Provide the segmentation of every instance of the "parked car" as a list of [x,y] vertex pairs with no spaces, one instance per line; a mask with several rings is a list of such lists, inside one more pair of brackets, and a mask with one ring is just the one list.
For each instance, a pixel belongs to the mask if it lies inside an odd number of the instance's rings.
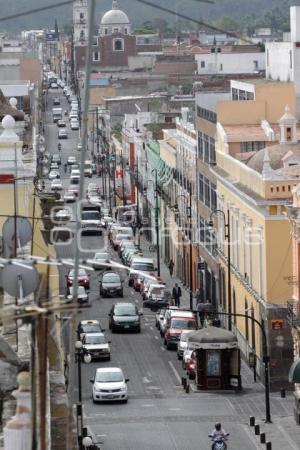
[[113,333],[115,330],[124,330],[122,331],[133,330],[139,332],[141,331],[141,317],[142,313],[138,309],[136,305],[132,303],[117,303],[113,305],[109,314],[109,327]]
[[75,185],[75,183],[71,181],[71,182],[68,188],[68,192],[72,192],[75,196],[78,196],[79,192],[79,185],[77,182]]
[[57,163],[58,166],[61,165],[61,156],[58,154],[53,154],[51,158],[51,162],[53,163]]
[[[84,269],[80,268],[78,270],[78,283],[79,285],[85,287],[83,288],[89,289],[90,285],[90,281],[89,277],[87,273]],[[75,269],[70,269],[70,270],[67,276],[66,274],[67,286],[69,287],[73,285],[74,278],[75,274]]]
[[[88,294],[86,290],[83,286],[78,286],[78,290],[77,297],[78,303],[81,304],[88,303],[89,299]],[[68,302],[72,302],[74,298],[74,290],[73,286],[70,286],[68,290],[67,299]]]
[[115,235],[112,242],[113,248],[114,250],[118,250],[119,248],[120,243],[125,240],[132,241],[132,236],[131,236],[127,234],[120,233]]
[[110,263],[110,256],[108,252],[98,252],[96,253],[95,253],[94,257],[91,261],[92,267],[97,270],[102,269],[108,270],[110,268],[106,265]]
[[161,308],[161,309],[157,311],[155,318],[155,324],[156,328],[160,329],[160,326],[163,320],[165,314],[166,308]]
[[72,203],[76,201],[76,197],[75,193],[69,190],[64,193],[64,202],[67,203]]
[[58,89],[58,84],[54,82],[53,81],[50,85],[50,88],[53,89]]
[[83,335],[86,333],[100,333],[104,331],[101,326],[99,321],[97,320],[93,320],[89,319],[91,320],[84,320],[80,321],[77,328],[77,332],[78,338],[82,339]]
[[51,162],[50,166],[50,170],[55,170],[59,171],[59,166],[57,162]]
[[110,401],[121,401],[125,403],[128,401],[128,396],[127,383],[130,379],[126,379],[121,369],[113,367],[109,367],[107,368],[97,368],[94,378],[90,380],[93,384],[92,393],[93,402]]
[[64,120],[60,119],[57,121],[57,126],[61,128],[67,127],[66,126],[66,122]]
[[126,239],[122,241],[121,241],[119,245],[118,254],[121,259],[122,259],[123,253],[126,249],[132,248],[133,249],[137,249],[137,247],[133,240],[130,240]]
[[185,364],[186,371],[189,379],[195,379],[196,361],[196,352],[194,351],[193,350],[190,356],[187,360]]
[[53,103],[53,105],[60,105],[60,99],[58,98],[54,98]]
[[182,360],[183,358],[184,351],[188,348],[188,336],[191,331],[183,331],[180,336],[180,339],[177,346],[177,356],[178,360]]
[[164,337],[164,343],[168,349],[173,347],[177,347],[178,342],[180,338],[181,334],[184,330],[197,330],[197,323],[195,318],[187,317],[172,317],[169,324],[167,326]]
[[70,165],[76,164],[77,162],[76,157],[74,156],[69,156],[67,160],[67,164]]
[[130,271],[128,284],[129,286],[133,286],[134,285],[135,290],[139,291],[140,289],[141,277],[143,277],[143,274],[146,273],[154,277],[155,275],[155,267],[153,259],[149,258],[139,257],[137,257],[132,259],[130,267],[131,271]]
[[168,307],[171,303],[172,297],[171,290],[167,289],[165,285],[155,284],[151,284],[147,293],[144,301],[143,304],[144,307],[149,307],[151,310],[156,311],[163,307]]
[[104,272],[101,276],[99,281],[100,285],[100,294],[102,297],[111,296],[118,296],[123,297],[123,290],[122,281],[120,276],[119,273],[110,271],[108,272]]
[[79,130],[79,122],[78,120],[74,118],[75,119],[71,119],[70,126],[71,130]]
[[51,186],[50,189],[55,191],[56,190],[62,190],[63,188],[62,184],[60,180],[61,179],[55,179],[51,182]]
[[58,139],[67,139],[68,137],[67,131],[63,128],[59,130],[58,133]]
[[110,341],[106,341],[105,335],[102,333],[87,333],[82,337],[83,348],[90,354],[92,359],[104,359],[108,361],[110,360],[110,347],[109,345]]
[[52,170],[50,171],[48,176],[49,180],[60,179],[60,174],[58,170]]

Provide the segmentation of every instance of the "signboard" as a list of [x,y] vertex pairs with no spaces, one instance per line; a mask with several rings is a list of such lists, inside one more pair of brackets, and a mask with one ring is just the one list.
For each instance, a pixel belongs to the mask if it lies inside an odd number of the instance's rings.
[[271,320],[271,324],[272,330],[279,330],[283,329],[284,322],[285,321],[281,319],[277,319],[275,320]]
[[0,184],[14,184],[15,178],[14,174],[2,174],[4,173],[0,174]]
[[59,35],[57,33],[53,32],[45,32],[45,35],[44,36],[46,41],[49,42],[54,42],[58,41],[59,37]]
[[233,387],[238,388],[239,386],[239,382],[238,378],[235,378],[231,377],[230,380],[230,385]]
[[199,271],[204,270],[205,270],[205,261],[200,261],[202,260],[198,261],[198,269]]

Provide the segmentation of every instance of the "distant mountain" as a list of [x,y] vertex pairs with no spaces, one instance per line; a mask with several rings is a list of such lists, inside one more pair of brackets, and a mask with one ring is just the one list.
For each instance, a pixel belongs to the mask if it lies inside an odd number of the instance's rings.
[[[286,28],[288,25],[289,5],[300,5],[300,0],[216,0],[214,5],[202,3],[198,0],[149,0],[160,5],[196,19],[200,19],[209,23],[225,18],[229,18],[245,27],[249,25],[272,24],[276,27]],[[4,31],[13,32],[26,29],[45,27],[53,28],[55,20],[57,17],[59,27],[71,23],[72,19],[72,7],[71,6],[64,6],[38,13],[28,15],[23,17],[1,22],[0,31]],[[126,12],[132,21],[134,26],[139,26],[146,21],[152,21],[155,19],[163,19],[171,25],[176,21],[176,17],[140,3],[136,0],[119,0],[120,8]],[[59,3],[61,0],[0,0],[0,18],[6,16],[44,6],[48,4]],[[103,13],[111,8],[111,0],[97,0],[97,22],[100,18],[102,12]]]

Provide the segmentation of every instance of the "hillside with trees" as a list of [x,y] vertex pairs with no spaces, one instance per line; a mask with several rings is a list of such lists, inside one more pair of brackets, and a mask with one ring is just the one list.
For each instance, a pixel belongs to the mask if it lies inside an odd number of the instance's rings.
[[[278,30],[287,31],[289,27],[289,5],[300,5],[300,0],[214,0],[215,4],[211,5],[195,0],[165,0],[161,2],[154,0],[152,2],[178,12],[178,17],[140,3],[136,0],[119,0],[120,8],[127,12],[136,28],[146,28],[163,31],[176,29],[202,29],[203,26],[180,19],[180,13],[205,23],[212,24],[222,29],[232,31],[247,29],[252,30],[256,27],[265,26]],[[58,19],[59,27],[70,25],[72,18],[71,5],[57,8],[6,21],[1,22],[1,31],[13,32],[24,29],[46,27],[53,28],[55,19]],[[3,17],[49,4],[59,3],[59,0],[49,0],[41,2],[40,0],[11,0],[7,2],[0,0],[3,4],[1,10],[0,17]],[[111,0],[97,0],[97,16],[100,20],[101,14],[111,8]]]

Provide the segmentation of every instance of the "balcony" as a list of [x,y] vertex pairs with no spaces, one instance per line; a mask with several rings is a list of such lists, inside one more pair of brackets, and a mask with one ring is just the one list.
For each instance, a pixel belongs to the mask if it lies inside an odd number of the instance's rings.
[[290,326],[296,328],[296,327],[300,327],[300,303],[298,302],[287,302],[287,320]]

